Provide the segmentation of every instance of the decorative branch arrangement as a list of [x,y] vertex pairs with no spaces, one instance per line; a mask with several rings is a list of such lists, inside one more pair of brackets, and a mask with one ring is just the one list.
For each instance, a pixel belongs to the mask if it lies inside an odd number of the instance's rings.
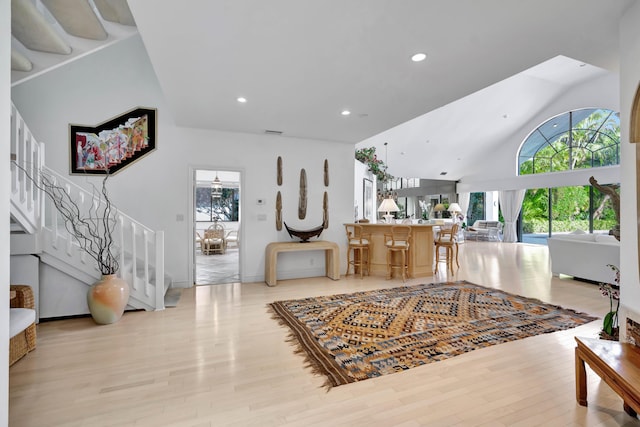
[[38,177],[33,177],[23,168],[14,162],[16,166],[24,171],[26,176],[33,182],[35,186],[46,194],[52,201],[55,207],[62,217],[66,229],[75,239],[82,250],[95,260],[102,275],[108,275],[115,274],[119,269],[119,263],[113,252],[114,240],[113,236],[116,224],[116,217],[117,211],[110,201],[106,187],[106,182],[110,175],[106,174],[102,181],[102,187],[99,191],[92,183],[92,199],[90,207],[83,214],[78,203],[70,197],[64,188],[56,184],[55,179],[41,170]]

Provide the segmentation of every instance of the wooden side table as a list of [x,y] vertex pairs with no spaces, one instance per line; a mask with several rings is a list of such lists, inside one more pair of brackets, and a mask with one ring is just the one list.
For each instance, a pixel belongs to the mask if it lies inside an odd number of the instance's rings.
[[612,341],[579,337],[575,337],[577,344],[575,351],[576,399],[579,405],[587,407],[587,388],[585,363],[611,387],[623,400],[623,409],[634,418],[640,410],[640,348],[630,343],[621,343],[617,341]]

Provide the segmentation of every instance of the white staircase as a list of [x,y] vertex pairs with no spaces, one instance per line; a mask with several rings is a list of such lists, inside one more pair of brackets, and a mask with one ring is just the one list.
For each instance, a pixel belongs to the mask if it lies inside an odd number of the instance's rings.
[[[44,145],[35,140],[16,108],[12,104],[11,125],[11,150],[13,163],[11,169],[11,214],[15,222],[23,229],[25,233],[12,233],[11,252],[37,254],[41,261],[90,286],[100,278],[100,273],[94,260],[80,248],[72,235],[67,231],[59,214],[52,202],[33,182],[29,177],[38,177],[45,175],[65,190],[84,212],[88,212],[91,205],[96,202],[95,194],[82,188],[44,165]],[[117,210],[115,214],[117,223],[114,233],[114,252],[118,254],[120,269],[118,275],[127,281],[130,287],[129,308],[149,310],[164,310],[164,296],[172,281],[164,274],[164,232],[152,230]]]

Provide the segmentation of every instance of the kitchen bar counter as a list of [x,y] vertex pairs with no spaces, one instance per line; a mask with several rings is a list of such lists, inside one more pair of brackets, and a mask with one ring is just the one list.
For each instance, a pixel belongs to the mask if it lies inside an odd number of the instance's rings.
[[[409,253],[410,260],[409,273],[410,277],[433,276],[434,244],[433,224],[410,224],[411,230],[411,245]],[[371,234],[371,259],[370,274],[377,276],[386,276],[387,268],[384,234],[390,234],[392,226],[397,224],[375,223],[345,224],[347,225],[359,225],[363,227],[363,232]]]

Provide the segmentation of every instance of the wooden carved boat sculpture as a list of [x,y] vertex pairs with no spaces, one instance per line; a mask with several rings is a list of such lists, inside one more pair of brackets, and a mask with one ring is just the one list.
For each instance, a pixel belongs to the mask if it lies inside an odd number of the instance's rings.
[[312,229],[306,230],[298,230],[291,228],[284,222],[285,227],[291,238],[292,237],[296,237],[300,238],[302,243],[307,242],[309,238],[314,237],[319,237],[324,229],[324,225],[321,225]]

